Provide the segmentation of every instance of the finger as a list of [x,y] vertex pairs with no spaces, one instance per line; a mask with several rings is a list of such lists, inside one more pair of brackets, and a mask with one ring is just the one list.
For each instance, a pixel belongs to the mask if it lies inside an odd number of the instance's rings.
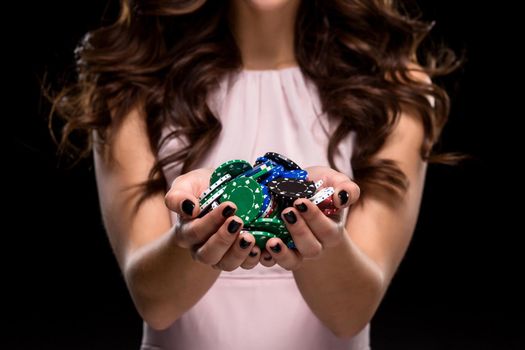
[[246,269],[251,269],[255,267],[259,262],[260,258],[260,252],[261,254],[260,248],[255,245],[251,247],[251,249],[248,255],[248,256],[242,264],[241,263],[241,268]]
[[221,269],[225,271],[232,271],[238,268],[248,257],[250,253],[252,248],[255,244],[255,240],[253,236],[245,231],[241,231],[234,243],[226,253],[218,264]]
[[299,214],[316,238],[322,245],[324,247],[332,247],[338,244],[342,238],[338,228],[338,224],[333,220],[326,216],[318,207],[308,200],[302,199],[298,199],[294,202],[294,206],[297,210]]
[[312,180],[316,181],[322,179],[325,187],[334,187],[335,192],[334,195],[334,202],[337,208],[341,208],[349,206],[357,201],[360,195],[360,191],[359,186],[346,175],[342,173],[326,167],[312,167],[308,169],[309,177]]
[[259,261],[261,264],[262,265],[266,267],[270,267],[274,265],[276,263],[272,256],[268,251],[264,250],[260,255],[260,257]]
[[188,218],[197,216],[199,211],[198,204],[198,197],[203,190],[207,187],[211,171],[210,169],[198,169],[177,177],[173,182],[170,189],[165,196],[165,205],[171,210],[176,212],[180,215]]
[[175,212],[181,217],[185,219],[191,219],[196,217],[200,212],[199,204],[198,198],[191,193],[183,190],[175,189],[177,190],[171,190],[166,194],[165,199],[165,204],[170,210]]
[[276,263],[285,269],[290,271],[295,270],[300,267],[302,260],[301,256],[294,250],[290,249],[283,243],[281,239],[277,238],[273,238],[268,240],[266,244],[266,249],[271,255]]
[[203,263],[210,265],[216,264],[220,261],[236,240],[243,223],[239,217],[234,216],[227,219],[217,232],[212,235],[195,253],[195,259]]
[[358,200],[360,196],[360,189],[358,185],[352,181],[348,180],[349,181],[343,181],[339,183],[334,186],[334,193],[333,197],[335,206],[339,208],[344,208],[350,206]]
[[319,256],[323,248],[321,243],[317,239],[299,213],[296,208],[286,208],[281,214],[286,226],[292,237],[296,247],[300,254],[305,258],[315,258]]
[[[232,216],[237,209],[234,203],[230,201],[219,204],[221,205],[203,217],[193,220],[185,225],[181,225],[179,242],[183,242],[186,246],[190,246],[204,242],[213,234],[218,231],[221,226],[224,225],[226,219]],[[243,221],[239,218],[237,219],[242,221]]]

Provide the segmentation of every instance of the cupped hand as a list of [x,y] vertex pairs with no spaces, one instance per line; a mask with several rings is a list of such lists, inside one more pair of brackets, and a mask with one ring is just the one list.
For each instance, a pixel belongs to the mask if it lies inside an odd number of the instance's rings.
[[[301,198],[294,201],[294,206],[284,209],[281,215],[295,243],[296,249],[290,249],[278,238],[273,238],[267,241],[265,251],[261,254],[260,263],[265,266],[271,266],[277,264],[288,270],[294,270],[300,267],[303,259],[314,259],[319,257],[326,248],[334,247],[341,243],[346,233],[345,225],[346,215],[335,215],[327,216],[314,204],[306,198]],[[333,197],[335,208],[345,209],[358,200],[360,193],[359,187],[346,175],[328,167],[315,166],[307,169],[309,180],[315,181],[323,180],[323,187],[333,187],[335,191]],[[339,213],[344,212],[339,209]]]
[[258,264],[260,253],[259,248],[255,246],[255,240],[252,235],[241,230],[243,225],[242,219],[235,215],[236,207],[234,203],[230,202],[221,203],[218,207],[200,218],[199,197],[208,187],[212,169],[197,169],[180,176],[174,180],[170,189],[165,197],[165,202],[168,208],[178,214],[174,232],[174,241],[176,245],[190,250],[195,260],[219,270],[231,271],[239,267],[250,269]]

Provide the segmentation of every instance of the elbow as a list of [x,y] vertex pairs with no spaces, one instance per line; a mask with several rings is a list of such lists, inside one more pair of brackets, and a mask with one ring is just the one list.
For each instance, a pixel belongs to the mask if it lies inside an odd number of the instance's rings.
[[157,331],[161,331],[166,329],[170,327],[178,318],[171,315],[167,315],[163,312],[159,312],[157,308],[145,307],[138,307],[137,305],[137,310],[139,314],[145,323],[151,328]]
[[146,283],[130,270],[129,269],[125,275],[126,281],[130,295],[137,311],[140,316],[146,324],[153,329],[159,331],[167,329],[170,326],[179,318],[182,313],[178,312],[172,302],[159,293],[159,288],[151,288],[150,284]]
[[374,275],[373,280],[368,283],[368,287],[363,294],[363,301],[356,307],[355,305],[347,310],[340,318],[333,318],[331,324],[327,325],[334,336],[343,340],[348,340],[354,337],[364,330],[369,324],[381,302],[385,289],[383,274],[379,273]]
[[354,319],[354,322],[349,322],[348,324],[337,327],[330,327],[331,333],[337,338],[341,340],[349,340],[357,335],[367,327],[369,320],[357,324]]

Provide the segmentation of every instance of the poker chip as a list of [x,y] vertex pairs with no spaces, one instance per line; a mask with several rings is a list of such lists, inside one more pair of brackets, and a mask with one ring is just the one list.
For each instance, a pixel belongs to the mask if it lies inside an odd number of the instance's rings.
[[250,224],[249,228],[251,229],[263,231],[267,232],[272,233],[278,236],[283,234],[288,233],[285,225],[282,220],[275,218],[259,218]]
[[256,165],[255,167],[251,168],[240,174],[239,173],[239,177],[252,177],[258,178],[269,172],[273,169],[274,165],[274,163],[270,161],[266,161],[265,163],[261,163]]
[[335,191],[333,187],[326,187],[317,192],[314,196],[309,197],[309,199],[313,204],[317,205],[321,203],[325,200],[333,195]]
[[200,204],[200,209],[201,211],[204,210],[213,203],[213,202],[218,200],[225,191],[226,187],[221,187],[213,192],[204,200],[202,204]]
[[269,206],[271,202],[271,196],[267,186],[261,185],[261,187],[263,194],[263,203],[261,207],[259,216],[262,217],[265,212],[267,211]]
[[270,217],[277,205],[274,198],[270,196],[271,197],[270,202],[268,206],[265,211],[261,214],[261,217],[265,218]]
[[296,249],[296,247],[291,236],[287,230],[285,233],[282,233],[276,236],[281,239],[286,246],[290,249]]
[[295,245],[281,217],[282,210],[292,205],[297,198],[307,198],[315,204],[327,216],[335,215],[340,210],[334,205],[333,195],[334,191],[333,187],[323,188],[323,179],[316,182],[308,181],[308,173],[287,157],[274,152],[268,152],[263,156],[257,158],[253,166],[246,161],[237,159],[225,162],[215,169],[210,178],[210,186],[199,197],[199,206],[201,211],[198,217],[202,217],[219,206],[221,202],[232,201],[237,207],[236,213],[243,221],[246,228],[256,233],[259,246],[264,249],[267,239],[278,236],[289,248],[294,249]]
[[322,210],[325,209],[337,208],[336,207],[334,203],[333,197],[329,197],[322,201],[321,203],[317,204],[318,208]]
[[278,237],[274,234],[269,232],[257,230],[252,231],[248,230],[246,231],[248,232],[254,236],[255,240],[255,244],[262,250],[264,250],[266,246],[266,243],[269,239]]
[[268,176],[263,177],[261,181],[260,182],[261,184],[266,185],[271,181],[272,181],[280,177],[284,177],[282,175],[284,171],[284,167],[280,165],[275,165],[272,169]]
[[281,177],[293,179],[301,179],[306,180],[308,175],[306,171],[304,170],[287,170],[289,171],[284,171],[281,175]]
[[218,187],[232,178],[231,174],[225,174],[225,175],[215,182],[199,196],[199,202],[203,200],[210,194],[218,188]]
[[271,192],[280,197],[293,199],[300,198],[309,198],[314,195],[316,190],[313,182],[301,179],[279,178],[268,183],[268,187],[271,191]]
[[212,185],[225,175],[230,174],[232,179],[234,178],[243,173],[244,173],[252,168],[251,164],[246,161],[242,160],[231,160],[222,164],[217,168],[215,169],[210,178],[210,185]]
[[236,215],[240,217],[244,222],[245,226],[249,224],[257,218],[264,201],[262,188],[257,181],[249,177],[241,177],[243,178],[232,179],[224,188],[224,192],[220,198],[220,202],[229,201],[234,202],[237,207]]
[[323,214],[327,216],[331,216],[336,214],[338,213],[340,209],[338,208],[327,208],[322,210]]
[[[258,157],[255,162],[254,165],[254,167],[260,164],[265,163],[269,161],[269,159],[263,156],[262,157]],[[271,161],[271,162],[275,164],[275,162]]]
[[302,170],[301,167],[294,162],[290,159],[278,153],[272,152],[268,152],[263,156],[266,158],[275,162],[280,165],[281,165],[287,170]]
[[[273,165],[269,164],[262,164],[255,168],[253,169],[258,171],[255,172],[255,170],[249,177],[256,180],[262,177],[267,174],[271,173],[272,169],[273,169]],[[243,176],[245,175],[240,175]]]

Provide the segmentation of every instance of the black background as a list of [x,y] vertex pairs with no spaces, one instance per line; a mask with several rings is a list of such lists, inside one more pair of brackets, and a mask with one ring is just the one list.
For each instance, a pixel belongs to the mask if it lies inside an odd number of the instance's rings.
[[[438,21],[432,35],[435,41],[444,41],[459,53],[466,52],[466,65],[445,83],[453,96],[452,119],[444,132],[441,149],[469,153],[473,159],[456,167],[430,166],[419,222],[410,248],[373,322],[372,343],[374,349],[517,349],[525,346],[522,330],[525,325],[518,284],[523,278],[520,248],[516,239],[523,230],[517,223],[522,221],[510,199],[520,200],[517,171],[512,170],[521,158],[510,156],[517,143],[512,131],[521,115],[520,104],[507,80],[516,82],[520,64],[511,39],[513,23],[508,15],[512,12],[473,2],[433,0],[419,2],[425,18]],[[5,18],[23,13],[23,17],[4,29],[6,57],[13,60],[4,73],[9,79],[3,118],[7,138],[4,200],[8,205],[2,252],[5,300],[1,318],[10,325],[0,347],[23,349],[138,349],[141,335],[141,321],[133,307],[102,227],[91,165],[88,160],[70,171],[59,166],[47,130],[45,117],[49,107],[40,95],[40,81],[48,76],[52,81],[72,68],[74,48],[83,33],[98,26],[106,5],[105,1],[78,0],[28,3],[4,13]]]

